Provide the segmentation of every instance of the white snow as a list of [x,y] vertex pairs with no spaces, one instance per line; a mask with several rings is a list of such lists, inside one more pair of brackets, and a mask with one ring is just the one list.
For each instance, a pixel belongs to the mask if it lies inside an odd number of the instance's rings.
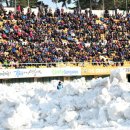
[[50,83],[45,83],[45,84],[37,82],[31,83],[17,83],[8,85],[4,84],[0,84],[0,128],[4,130],[5,129],[9,129],[11,130],[16,129],[20,130],[25,129],[29,129],[36,130],[34,129],[45,130],[92,130],[90,129],[97,130],[100,128],[103,130],[114,130],[116,127],[119,130],[126,130],[130,129],[130,83],[127,82],[126,73],[122,70],[116,70],[111,73],[110,77],[104,78],[100,78],[94,79],[90,81],[87,81],[83,78],[75,80],[68,82],[69,81],[64,82],[64,86],[62,90],[57,90],[56,87],[58,81],[54,80]]

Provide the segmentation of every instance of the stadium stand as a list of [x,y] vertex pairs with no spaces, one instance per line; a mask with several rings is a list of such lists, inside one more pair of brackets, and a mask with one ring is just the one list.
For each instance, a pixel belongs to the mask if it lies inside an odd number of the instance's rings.
[[49,67],[54,67],[58,66],[62,67],[69,66],[105,66],[130,66],[130,13],[125,16],[121,14],[114,15],[110,15],[107,18],[103,17],[99,17],[93,13],[90,17],[88,14],[75,12],[71,13],[67,13],[63,10],[57,10],[53,13],[51,9],[48,10],[41,15],[39,12],[37,16],[30,8],[27,13],[24,13],[23,10],[17,10],[16,13],[11,11],[7,13],[2,7],[0,13],[0,63],[2,67],[9,68],[33,68],[38,67],[42,68]]

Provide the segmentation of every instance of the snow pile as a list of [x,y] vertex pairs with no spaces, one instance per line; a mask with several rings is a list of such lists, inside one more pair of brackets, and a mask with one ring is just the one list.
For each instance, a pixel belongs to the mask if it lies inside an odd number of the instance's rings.
[[86,82],[84,78],[78,79],[71,82],[64,82],[64,88],[60,90],[56,90],[57,81],[55,80],[50,83],[43,84],[34,82],[29,84],[30,83],[11,84],[9,87],[4,84],[0,84],[0,127],[6,129],[24,129],[41,128],[53,126],[58,126],[62,128],[78,128],[81,126],[86,126],[90,128],[118,127],[125,126],[130,127],[130,85],[127,81],[126,77],[126,73],[122,70],[116,70],[111,73],[110,77],[94,79],[90,81]]

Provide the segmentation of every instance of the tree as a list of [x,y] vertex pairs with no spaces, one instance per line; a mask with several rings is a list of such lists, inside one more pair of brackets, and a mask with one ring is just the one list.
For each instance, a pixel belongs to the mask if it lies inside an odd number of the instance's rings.
[[62,7],[64,7],[65,5],[65,8],[67,4],[71,4],[72,2],[72,0],[52,0],[52,2],[57,3],[63,2],[62,3]]
[[6,4],[8,8],[9,5],[8,0],[6,0]]
[[18,5],[20,4],[22,7],[27,7],[28,5],[28,1],[30,6],[30,7],[35,6],[36,6],[36,4],[38,0],[2,0],[6,2],[7,7],[11,7],[9,6],[14,7],[15,5],[15,1],[17,6]]
[[[84,9],[88,8],[95,9],[104,9],[102,8],[107,9],[114,9],[114,0],[79,0],[81,8]],[[78,6],[78,1],[75,1],[76,6]],[[104,8],[103,5],[103,1],[104,3]]]
[[[103,9],[103,1],[104,1],[104,9],[110,9],[108,10],[113,9],[115,8],[115,6],[120,9],[126,10],[126,1],[128,1],[128,6],[130,4],[130,0],[84,0],[79,0],[79,2],[78,4],[78,0],[74,0],[74,2],[77,8],[79,5],[80,5],[82,9],[84,9],[92,7],[92,9]],[[58,0],[58,2],[67,3],[68,4],[72,3],[73,0]]]

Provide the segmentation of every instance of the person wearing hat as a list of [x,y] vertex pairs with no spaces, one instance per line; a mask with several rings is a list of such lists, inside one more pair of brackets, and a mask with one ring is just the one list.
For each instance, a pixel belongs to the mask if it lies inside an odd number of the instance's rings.
[[60,80],[57,86],[58,91],[59,90],[63,88],[63,85],[61,81]]

